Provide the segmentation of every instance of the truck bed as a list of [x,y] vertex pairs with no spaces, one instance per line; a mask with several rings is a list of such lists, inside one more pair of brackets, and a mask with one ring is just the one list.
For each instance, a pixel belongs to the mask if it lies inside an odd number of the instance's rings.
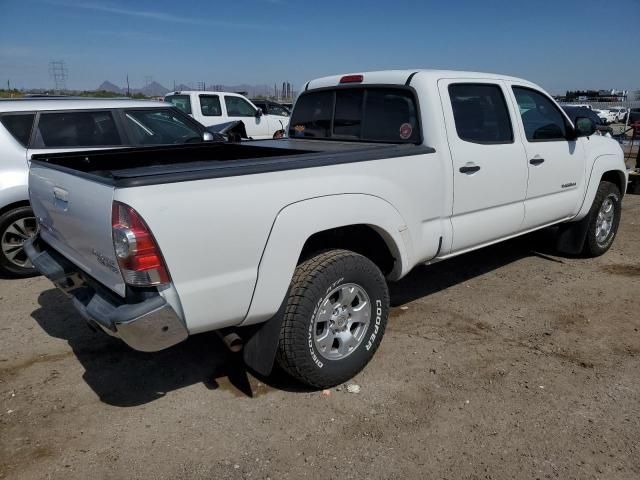
[[42,163],[51,168],[91,178],[91,180],[121,188],[213,178],[244,175],[381,159],[435,152],[431,148],[410,144],[389,144],[300,139],[282,139],[246,142],[241,144],[221,144],[217,143],[153,147],[143,147],[55,154],[34,155],[33,163]]

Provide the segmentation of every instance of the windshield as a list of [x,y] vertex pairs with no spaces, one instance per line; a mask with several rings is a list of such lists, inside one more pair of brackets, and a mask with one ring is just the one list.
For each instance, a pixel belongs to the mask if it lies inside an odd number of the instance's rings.
[[192,112],[190,99],[189,95],[171,95],[165,97],[165,101],[171,103],[186,114],[191,114]]
[[177,112],[170,109],[159,109],[156,108],[147,110],[125,110],[125,116],[129,133],[135,143],[141,145],[153,145],[190,143],[202,141],[202,132],[183,118]]
[[299,98],[291,118],[289,136],[295,138],[307,138],[367,141],[393,143],[419,143],[420,137],[418,115],[413,92],[406,88],[358,86],[360,87],[340,88],[303,93]]

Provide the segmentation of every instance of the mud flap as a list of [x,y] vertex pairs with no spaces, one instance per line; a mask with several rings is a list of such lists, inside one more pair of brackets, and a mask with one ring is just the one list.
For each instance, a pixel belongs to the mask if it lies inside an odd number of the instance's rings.
[[272,371],[279,342],[280,334],[288,293],[278,311],[275,315],[266,322],[251,328],[255,329],[253,333],[245,343],[243,350],[243,358],[246,365],[261,375],[268,376]]
[[559,225],[556,244],[556,248],[559,252],[571,255],[579,255],[583,251],[588,231],[591,215],[587,214],[581,221],[566,223]]

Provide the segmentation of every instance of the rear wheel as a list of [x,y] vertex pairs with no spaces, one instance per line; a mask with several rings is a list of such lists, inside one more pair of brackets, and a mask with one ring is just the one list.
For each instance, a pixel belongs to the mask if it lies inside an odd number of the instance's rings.
[[379,268],[364,256],[345,250],[331,250],[312,257],[297,267],[292,282],[282,325],[277,356],[278,364],[297,380],[317,388],[326,388],[342,383],[356,375],[372,358],[381,341],[387,321],[389,309],[389,297],[386,282]]
[[584,249],[585,256],[593,257],[602,255],[610,248],[617,232],[621,215],[621,195],[617,186],[610,182],[602,181],[599,186],[589,214],[589,224]]
[[34,235],[37,230],[37,224],[36,219],[30,207],[26,206],[13,209],[0,215],[0,274],[12,277],[27,277],[38,273],[34,267],[33,267],[24,250],[24,242]]

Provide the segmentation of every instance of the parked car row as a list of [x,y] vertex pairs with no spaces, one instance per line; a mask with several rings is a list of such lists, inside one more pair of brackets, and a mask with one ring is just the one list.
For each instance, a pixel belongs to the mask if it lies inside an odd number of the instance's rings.
[[640,123],[640,108],[634,108],[630,109],[629,114],[628,124],[631,125],[636,123]]
[[562,107],[574,124],[578,117],[585,117],[591,119],[596,126],[596,134],[612,136],[613,131],[611,127],[606,125],[602,118],[595,112],[597,111],[581,106],[562,106]]
[[629,111],[627,108],[620,106],[614,106],[606,108],[599,108],[595,109],[589,104],[563,104],[562,108],[584,108],[593,111],[599,118],[602,124],[606,125],[612,123],[625,123]]
[[[29,176],[30,198],[40,230],[23,244],[30,232],[13,230],[11,248],[23,247],[33,265],[73,300],[73,305],[91,325],[144,352],[165,349],[199,332],[218,330],[226,340],[235,335],[244,345],[244,361],[260,374],[268,375],[275,361],[294,378],[320,389],[343,383],[365,367],[381,343],[390,310],[388,282],[401,279],[416,266],[445,260],[512,237],[555,225],[560,250],[591,257],[604,254],[613,243],[620,220],[622,199],[628,178],[619,143],[595,134],[595,122],[586,116],[569,117],[542,88],[526,80],[501,75],[430,70],[396,70],[324,77],[307,83],[289,119],[288,138],[238,143],[208,143],[33,156]],[[99,112],[86,135],[100,137],[91,144],[113,143],[116,134],[129,138],[128,128],[140,136],[156,134],[135,108],[132,112]],[[195,115],[204,109],[232,119],[231,105],[255,119],[254,105],[219,92],[179,92],[168,97]],[[30,142],[37,141],[42,112],[22,132]],[[195,131],[178,135],[175,144],[198,140]],[[22,176],[29,155],[21,145]],[[20,142],[7,133],[17,151]]]

